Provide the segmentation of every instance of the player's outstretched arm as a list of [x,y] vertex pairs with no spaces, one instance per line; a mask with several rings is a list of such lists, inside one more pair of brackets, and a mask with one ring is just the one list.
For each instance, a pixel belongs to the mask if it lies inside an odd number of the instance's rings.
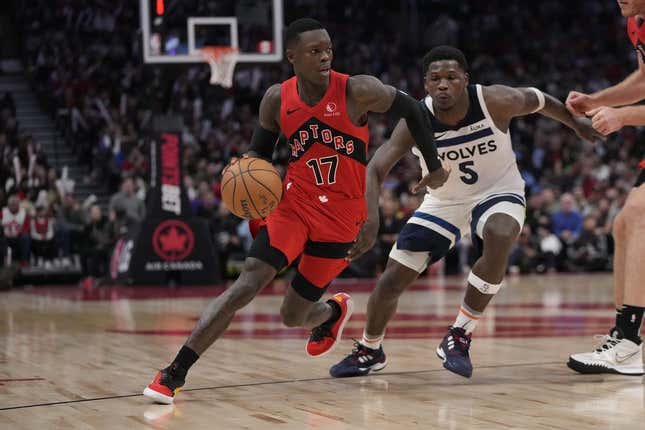
[[619,130],[625,126],[640,126],[645,125],[645,106],[641,105],[636,105],[632,106],[625,106],[617,108],[609,107],[599,107],[586,113],[592,117],[592,127],[604,136]]
[[251,143],[247,155],[253,157],[261,157],[271,162],[275,146],[279,136],[280,126],[279,122],[281,98],[280,84],[275,84],[267,89],[261,101],[259,109],[259,123],[256,127],[252,136]]
[[536,88],[514,88],[502,85],[495,85],[488,87],[484,87],[484,97],[497,127],[503,131],[507,130],[512,118],[537,113],[555,120],[571,128],[581,139],[591,142],[603,138],[600,134],[594,130],[589,120],[575,117],[567,110],[564,104],[552,96],[543,92]]
[[400,120],[393,132],[388,142],[379,147],[370,161],[367,168],[366,185],[366,196],[368,211],[368,216],[346,258],[351,261],[370,249],[374,244],[380,224],[379,201],[381,186],[384,180],[396,163],[414,146],[415,142],[408,128],[405,120]]
[[[638,69],[618,84],[589,95],[575,91],[571,91],[568,96],[566,102],[567,109],[575,115],[582,116],[599,107],[610,107],[630,105],[645,99],[645,66],[639,54],[638,59],[639,65]],[[637,125],[644,125],[642,123]]]
[[416,184],[415,193],[426,186],[437,188],[443,185],[448,177],[448,172],[443,168],[439,159],[436,146],[434,142],[433,131],[429,121],[419,102],[403,92],[383,83],[374,76],[366,75],[358,75],[350,78],[348,88],[348,93],[353,102],[357,104],[361,114],[369,112],[390,113],[399,118],[405,119],[410,132],[426,163],[429,173]]

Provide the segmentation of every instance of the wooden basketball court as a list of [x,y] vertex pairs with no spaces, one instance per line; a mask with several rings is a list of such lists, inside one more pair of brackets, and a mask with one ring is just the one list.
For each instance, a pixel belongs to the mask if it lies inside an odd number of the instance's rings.
[[642,377],[577,375],[565,366],[569,353],[592,350],[594,334],[604,334],[613,324],[611,279],[610,275],[580,276],[571,275],[513,278],[489,308],[474,337],[471,352],[475,369],[470,381],[445,371],[433,352],[461,302],[464,281],[454,278],[421,280],[402,298],[397,318],[390,327],[384,346],[390,364],[381,372],[364,378],[334,379],[328,376],[328,368],[352,349],[351,337],[361,337],[366,301],[374,282],[341,280],[329,291],[348,290],[357,302],[356,310],[340,347],[325,357],[310,360],[304,353],[306,332],[282,327],[278,311],[284,285],[277,281],[237,316],[226,337],[215,344],[192,369],[186,386],[172,406],[154,405],[140,394],[157,370],[171,360],[210,297],[222,288],[138,289],[114,288],[83,291],[74,287],[36,288],[0,293],[0,429],[104,429],[174,428],[191,429],[481,429],[504,428],[537,429],[574,429],[644,428],[645,424],[645,387]]

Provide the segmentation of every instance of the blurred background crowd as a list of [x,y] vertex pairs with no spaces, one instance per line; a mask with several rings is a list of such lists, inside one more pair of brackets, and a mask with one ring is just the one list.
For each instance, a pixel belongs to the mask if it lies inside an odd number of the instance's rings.
[[[43,106],[53,117],[65,111],[65,120],[56,122],[84,169],[83,182],[99,184],[113,195],[107,207],[77,200],[59,171],[52,169],[34,137],[21,131],[12,94],[0,95],[0,206],[2,210],[3,262],[9,255],[23,265],[66,265],[80,254],[85,275],[105,276],[111,247],[129,223],[143,220],[149,170],[146,130],[153,115],[168,112],[183,117],[183,155],[184,183],[195,215],[206,218],[222,264],[223,276],[233,276],[251,242],[248,225],[231,215],[220,202],[219,175],[229,158],[246,152],[257,117],[258,104],[266,87],[292,75],[290,64],[237,65],[233,90],[208,85],[208,65],[145,66],[142,62],[137,1],[61,0],[54,2],[34,0],[16,6],[16,29],[20,34],[22,59],[31,84]],[[334,0],[285,0],[285,23],[306,15],[314,3],[324,15],[315,17],[327,26],[334,43],[334,69],[349,74],[370,73],[420,99],[424,94],[420,59],[427,50],[442,43],[462,48],[470,62],[470,78],[472,83],[535,86],[563,100],[569,90],[593,91],[617,82],[637,67],[616,2],[544,0],[528,8],[524,2],[373,1],[368,9],[361,0],[344,0],[340,9]],[[520,169],[527,185],[527,220],[510,261],[511,273],[610,270],[612,250],[611,223],[636,179],[641,150],[637,145],[644,132],[630,127],[595,145],[587,144],[555,122],[533,115],[514,121],[511,130]],[[376,247],[348,270],[348,275],[375,276],[382,268],[399,230],[423,198],[408,191],[419,174],[417,159],[410,155],[386,179],[381,198],[381,227]],[[466,238],[447,258],[443,267],[447,273],[464,272],[473,261],[473,251]],[[386,141],[395,124],[385,116],[370,117],[370,154]],[[283,172],[288,156],[286,145],[277,146],[275,162]],[[216,14],[219,2],[203,2],[203,15]],[[603,29],[601,37],[590,36],[588,28]]]

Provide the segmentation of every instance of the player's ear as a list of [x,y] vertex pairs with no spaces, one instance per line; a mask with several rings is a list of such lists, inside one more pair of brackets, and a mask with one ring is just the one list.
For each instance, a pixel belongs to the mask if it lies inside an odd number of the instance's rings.
[[423,81],[424,85],[424,90],[425,88],[426,93],[429,93],[430,92],[429,81],[429,75],[425,73]]
[[470,84],[469,83],[469,75],[466,71],[464,74],[464,80],[466,85]]
[[286,56],[288,61],[292,64],[294,63],[295,57],[295,51],[291,48],[287,48],[286,51]]

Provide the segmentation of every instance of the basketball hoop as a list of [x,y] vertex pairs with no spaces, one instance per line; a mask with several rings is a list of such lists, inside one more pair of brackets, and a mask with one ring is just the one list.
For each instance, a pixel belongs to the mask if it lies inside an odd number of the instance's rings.
[[219,85],[225,88],[231,88],[233,84],[233,76],[235,67],[239,56],[238,49],[230,46],[208,46],[201,49],[201,52],[203,56],[209,64],[211,69],[211,73],[210,84],[215,85]]

